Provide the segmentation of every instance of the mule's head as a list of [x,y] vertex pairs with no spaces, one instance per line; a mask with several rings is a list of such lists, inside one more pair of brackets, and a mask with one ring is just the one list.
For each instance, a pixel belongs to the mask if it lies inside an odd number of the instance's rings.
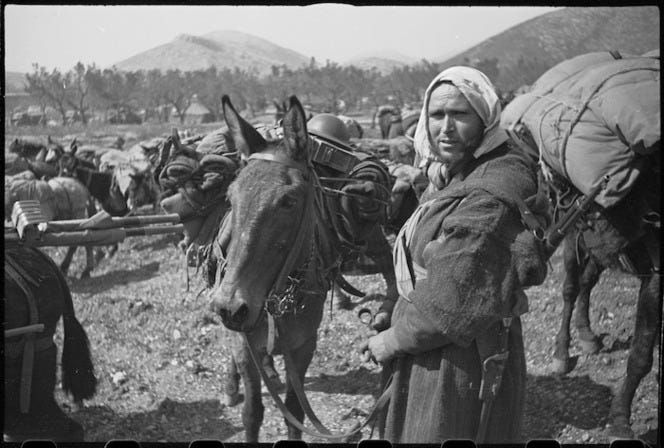
[[75,170],[78,164],[78,158],[75,156],[78,149],[78,144],[75,138],[70,144],[69,151],[64,151],[63,147],[58,148],[54,146],[48,153],[45,161],[49,163],[56,163],[59,170],[59,176],[74,176]]
[[[44,159],[45,162],[53,164],[58,164],[60,160],[65,152],[64,147],[60,144],[53,141],[49,136],[48,141],[46,147],[46,151]],[[77,140],[75,137],[70,144],[69,152],[75,155],[77,148]]]
[[259,321],[270,292],[282,282],[284,265],[287,261],[295,266],[308,256],[308,245],[300,251],[296,240],[301,232],[301,225],[314,216],[304,216],[309,208],[313,186],[309,169],[309,138],[306,126],[305,112],[296,97],[291,97],[282,121],[283,139],[268,141],[250,124],[237,113],[228,97],[224,96],[222,100],[225,119],[236,146],[248,162],[231,185],[228,194],[231,205],[229,220],[220,230],[216,243],[226,248],[227,262],[225,273],[217,272],[215,285],[212,291],[212,306],[227,327],[237,331],[251,331]]
[[9,152],[11,153],[18,154],[21,152],[22,144],[18,137],[16,138],[10,143],[9,148]]

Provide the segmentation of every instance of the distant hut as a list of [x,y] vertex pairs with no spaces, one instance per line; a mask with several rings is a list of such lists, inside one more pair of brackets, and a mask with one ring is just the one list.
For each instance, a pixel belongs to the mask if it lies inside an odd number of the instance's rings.
[[27,114],[29,121],[31,125],[37,125],[43,122],[45,118],[43,113],[41,107],[34,105],[28,107]]
[[190,125],[209,123],[214,121],[214,114],[206,107],[202,103],[201,104],[196,94],[192,98],[192,102],[185,112],[185,124]]

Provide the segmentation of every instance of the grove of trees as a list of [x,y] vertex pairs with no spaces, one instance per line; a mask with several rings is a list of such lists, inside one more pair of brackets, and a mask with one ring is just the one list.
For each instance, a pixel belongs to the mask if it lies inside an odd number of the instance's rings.
[[[200,103],[207,107],[217,119],[221,118],[221,94],[229,94],[235,105],[251,116],[264,109],[275,100],[279,101],[294,93],[306,104],[310,104],[315,111],[338,113],[370,107],[375,109],[388,101],[397,106],[421,101],[424,90],[430,81],[442,68],[439,64],[423,60],[415,65],[396,68],[389,74],[382,74],[376,69],[363,69],[353,66],[344,66],[328,61],[320,65],[313,57],[307,66],[295,69],[284,66],[272,66],[268,75],[259,75],[257,71],[211,67],[205,70],[183,72],[179,70],[120,71],[116,68],[101,69],[92,64],[78,63],[66,73],[34,64],[32,73],[26,75],[26,91],[44,111],[49,106],[56,110],[65,124],[74,117],[85,125],[96,112],[107,113],[114,110],[142,112],[145,119],[169,120],[171,110],[180,122],[184,122],[185,113],[195,95]],[[346,105],[347,111],[338,110],[341,103]]]

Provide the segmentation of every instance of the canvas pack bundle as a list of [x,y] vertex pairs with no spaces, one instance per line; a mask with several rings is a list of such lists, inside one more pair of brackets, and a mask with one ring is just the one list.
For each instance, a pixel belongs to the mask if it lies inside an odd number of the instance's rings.
[[568,180],[582,193],[586,195],[602,182],[604,175],[611,177],[608,185],[594,200],[603,207],[611,207],[626,195],[638,177],[646,161],[645,156],[659,150],[661,136],[660,111],[660,65],[658,53],[647,56],[622,55],[616,52],[597,52],[581,55],[558,64],[542,75],[533,85],[530,91],[515,98],[503,111],[501,124],[521,147],[535,153],[543,164]]

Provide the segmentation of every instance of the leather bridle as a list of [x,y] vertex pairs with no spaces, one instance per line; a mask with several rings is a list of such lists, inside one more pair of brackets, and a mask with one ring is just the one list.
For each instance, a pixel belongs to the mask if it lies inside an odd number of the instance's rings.
[[[250,156],[248,161],[259,160],[282,164],[301,172],[306,181],[312,183],[307,190],[303,212],[298,228],[296,240],[289,251],[283,266],[269,293],[265,308],[268,322],[268,336],[267,345],[268,353],[272,353],[279,339],[278,334],[288,330],[283,329],[279,318],[285,314],[283,306],[275,312],[274,303],[283,303],[283,295],[307,281],[306,272],[313,272],[309,265],[316,264],[321,258],[316,243],[333,247],[333,232],[324,223],[326,219],[332,218],[327,210],[323,196],[324,190],[311,163],[301,163],[274,153],[255,153]],[[356,425],[350,432],[334,434],[325,427],[316,416],[308,401],[302,384],[297,375],[293,358],[289,350],[279,347],[284,357],[288,379],[305,414],[316,428],[317,431],[305,427],[286,407],[280,397],[276,387],[265,371],[258,355],[258,350],[244,331],[243,333],[250,355],[277,406],[290,424],[307,434],[332,441],[344,441],[374,421],[389,401],[392,387],[390,378],[371,412],[363,424]],[[337,274],[341,260],[336,256],[331,266],[323,269],[326,274],[322,277],[327,283],[326,287],[304,291],[311,293],[327,291]],[[302,302],[286,308],[295,314],[305,306]],[[310,251],[304,256],[302,254],[302,249],[308,246]],[[224,224],[229,224],[226,217]],[[225,267],[225,259],[221,268]],[[292,275],[295,270],[298,274]]]

